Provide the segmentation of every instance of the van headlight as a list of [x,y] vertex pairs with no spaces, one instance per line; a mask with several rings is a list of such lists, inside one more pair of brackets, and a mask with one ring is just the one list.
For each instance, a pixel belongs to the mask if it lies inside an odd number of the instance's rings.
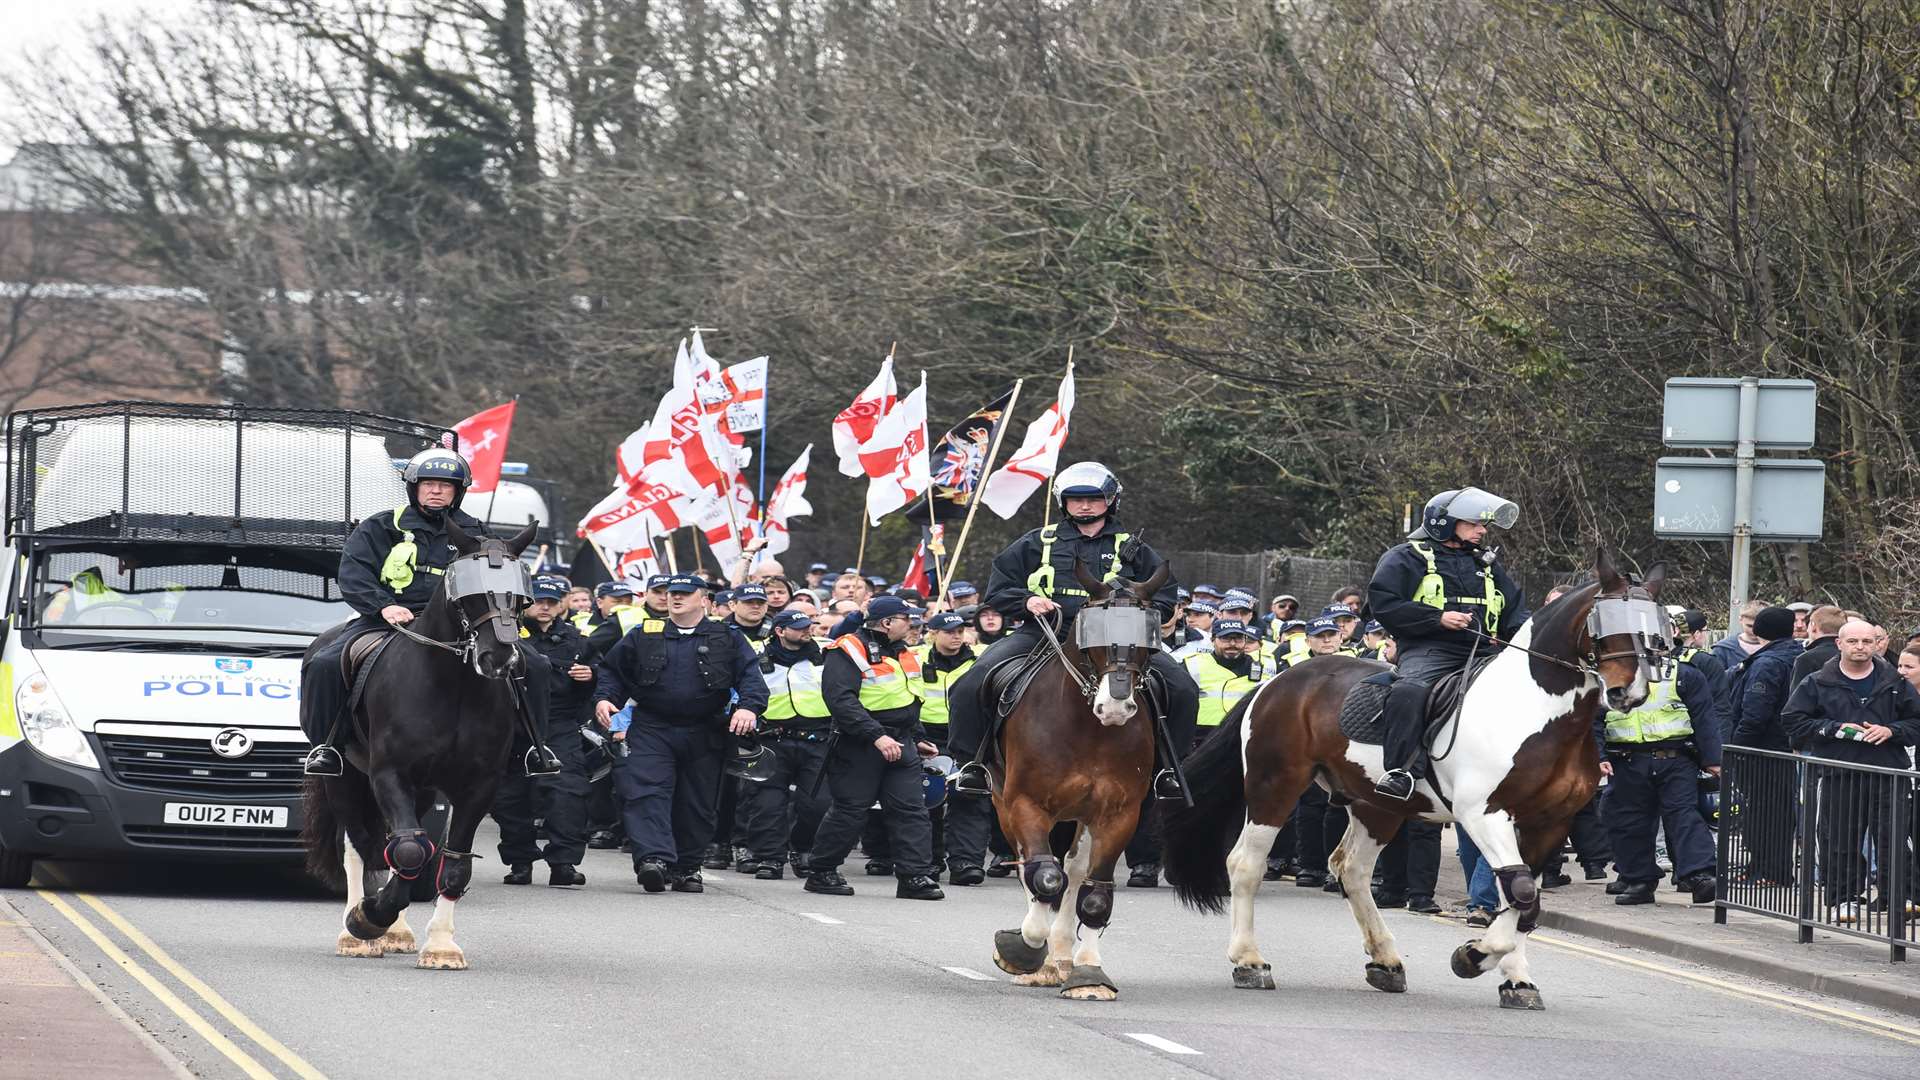
[[24,736],[35,749],[49,757],[81,767],[98,770],[101,766],[85,735],[68,715],[44,674],[36,673],[21,684],[16,694],[16,714]]

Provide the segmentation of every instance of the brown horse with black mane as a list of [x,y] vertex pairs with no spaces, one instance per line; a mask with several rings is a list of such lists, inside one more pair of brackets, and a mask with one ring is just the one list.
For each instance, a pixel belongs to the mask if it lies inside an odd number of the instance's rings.
[[1198,805],[1168,810],[1164,824],[1164,866],[1185,903],[1216,913],[1231,899],[1233,929],[1228,950],[1236,988],[1274,989],[1273,977],[1253,938],[1253,902],[1273,840],[1310,782],[1352,803],[1349,828],[1329,863],[1337,873],[1369,953],[1365,979],[1377,989],[1400,993],[1407,987],[1403,962],[1370,894],[1370,878],[1379,853],[1407,818],[1458,823],[1495,869],[1504,906],[1483,938],[1461,945],[1451,958],[1454,973],[1471,979],[1498,965],[1507,979],[1499,995],[1503,1008],[1544,1008],[1525,959],[1524,936],[1538,922],[1539,892],[1530,871],[1563,841],[1574,814],[1592,798],[1600,772],[1592,722],[1601,707],[1626,712],[1644,701],[1670,643],[1664,613],[1655,605],[1664,571],[1655,565],[1642,584],[1634,584],[1599,553],[1592,582],[1576,587],[1539,611],[1472,681],[1458,707],[1435,731],[1432,773],[1406,803],[1383,799],[1372,788],[1384,771],[1381,746],[1350,740],[1339,719],[1350,692],[1388,670],[1385,664],[1327,656],[1288,670],[1244,700],[1184,765]]
[[[1118,989],[1102,969],[1098,942],[1113,913],[1114,866],[1136,827],[1153,771],[1155,755],[1154,722],[1144,711],[1144,671],[1159,640],[1159,617],[1151,602],[1170,572],[1164,564],[1147,582],[1098,582],[1078,563],[1075,576],[1091,596],[1054,658],[1036,673],[1003,725],[1001,764],[995,767],[994,802],[1004,834],[1016,850],[1029,903],[1022,926],[996,933],[994,962],[1024,986],[1062,986],[1062,996],[1080,1000],[1113,1000]],[[1074,823],[1064,867],[1050,840],[1056,823]],[[1061,903],[1069,887],[1079,884],[1072,910]],[[1095,932],[1077,935],[1075,922]]]

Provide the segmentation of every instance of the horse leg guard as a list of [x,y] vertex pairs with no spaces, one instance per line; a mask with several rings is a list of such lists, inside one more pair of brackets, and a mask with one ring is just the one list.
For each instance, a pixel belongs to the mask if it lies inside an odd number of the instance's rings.
[[1233,987],[1239,989],[1272,990],[1277,988],[1271,972],[1271,964],[1262,963],[1257,965],[1246,965],[1236,966],[1233,971]]
[[1039,970],[1046,962],[1048,947],[1046,943],[1036,946],[1028,946],[1018,929],[997,931],[994,936],[994,963],[1003,971],[1016,975],[1031,974]]
[[380,940],[398,917],[398,911],[385,915],[385,922],[380,920],[384,913],[379,910],[377,896],[370,896],[346,912],[343,925],[346,931],[357,939],[370,942]]
[[436,879],[436,887],[438,895],[450,901],[459,901],[471,885],[473,854],[443,850]]
[[1029,857],[1023,865],[1022,876],[1027,889],[1037,898],[1057,908],[1066,888],[1066,877],[1059,860],[1051,855]]
[[1465,979],[1476,978],[1485,972],[1484,965],[1490,955],[1478,949],[1479,938],[1460,945],[1452,954],[1450,961],[1451,969],[1456,976]]
[[1540,892],[1530,870],[1526,866],[1501,867],[1495,871],[1501,890],[1519,914],[1517,930],[1522,933],[1529,933],[1537,927],[1541,906]]
[[382,856],[397,878],[408,881],[414,880],[432,859],[437,849],[426,831],[416,830],[408,835],[390,835]]
[[1500,1008],[1530,1011],[1544,1011],[1545,1005],[1539,990],[1534,984],[1508,981],[1502,984],[1499,991]]
[[1375,962],[1368,962],[1365,967],[1367,983],[1376,989],[1390,993],[1404,993],[1407,988],[1404,966],[1400,965],[1389,966]]
[[1075,1000],[1115,1000],[1118,995],[1117,987],[1099,966],[1087,965],[1073,965],[1063,985],[1059,996]]
[[1077,892],[1076,913],[1079,920],[1083,925],[1096,930],[1103,930],[1109,923],[1113,909],[1114,882],[1089,881],[1082,882]]

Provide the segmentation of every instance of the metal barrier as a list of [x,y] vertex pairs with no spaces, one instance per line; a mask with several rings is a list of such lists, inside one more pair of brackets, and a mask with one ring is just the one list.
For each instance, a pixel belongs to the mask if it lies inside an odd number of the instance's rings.
[[1815,928],[1888,944],[1891,960],[1905,960],[1907,947],[1920,945],[1920,887],[1916,887],[1913,842],[1916,830],[1915,770],[1878,767],[1732,745],[1725,749],[1719,822],[1715,923],[1724,924],[1730,909],[1795,922],[1799,942],[1810,943]]

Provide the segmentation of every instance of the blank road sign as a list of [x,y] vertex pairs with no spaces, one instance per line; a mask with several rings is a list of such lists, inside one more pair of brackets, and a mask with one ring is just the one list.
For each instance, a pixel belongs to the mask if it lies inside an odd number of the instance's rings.
[[[1740,380],[1736,378],[1688,378],[1672,378],[1665,383],[1663,417],[1663,440],[1666,446],[1681,448],[1733,448],[1737,443]],[[1815,431],[1815,384],[1808,380],[1760,379],[1755,434],[1756,449],[1803,450],[1813,446]]]
[[[1661,539],[1729,539],[1732,535],[1735,486],[1735,463],[1732,459],[1660,458],[1656,465],[1654,509],[1654,534]],[[1789,542],[1814,542],[1820,540],[1824,499],[1824,463],[1819,461],[1757,459],[1755,465],[1752,511],[1753,537],[1756,541]]]

